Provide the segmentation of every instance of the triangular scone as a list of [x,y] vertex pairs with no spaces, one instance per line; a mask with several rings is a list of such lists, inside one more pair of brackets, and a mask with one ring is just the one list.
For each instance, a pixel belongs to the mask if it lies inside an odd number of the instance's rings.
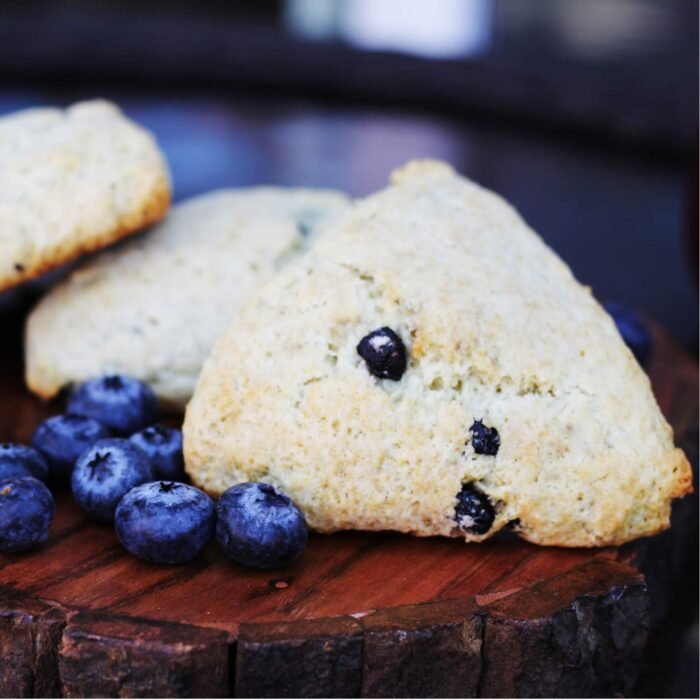
[[183,409],[193,390],[200,368],[220,334],[257,289],[272,278],[283,265],[308,246],[309,240],[348,204],[346,195],[333,191],[259,187],[209,193],[175,206],[166,220],[153,229],[85,263],[49,293],[32,312],[27,323],[25,349],[26,381],[31,390],[45,398],[53,396],[64,386],[108,373],[123,373],[148,382],[162,401],[173,407]]
[[31,109],[0,118],[0,291],[35,277],[83,254],[101,248],[162,218],[170,205],[170,184],[167,166],[152,135],[122,115],[117,106],[97,100],[77,104],[65,110],[46,108]]
[[[612,321],[570,271],[505,201],[435,162],[412,162],[394,174],[391,187],[355,205],[314,249],[270,283],[218,341],[201,374],[184,422],[186,467],[194,482],[215,495],[238,481],[259,480],[277,484],[301,506],[312,528],[323,532],[341,529],[396,530],[422,535],[462,536],[478,542],[509,524],[525,539],[545,545],[588,546],[618,543],[667,528],[671,502],[691,489],[691,471],[656,403],[647,378],[619,336]],[[356,347],[371,331],[389,327],[405,342],[409,364],[399,380],[376,378]],[[473,510],[474,498],[491,513]],[[378,352],[387,341],[385,336],[373,345]]]

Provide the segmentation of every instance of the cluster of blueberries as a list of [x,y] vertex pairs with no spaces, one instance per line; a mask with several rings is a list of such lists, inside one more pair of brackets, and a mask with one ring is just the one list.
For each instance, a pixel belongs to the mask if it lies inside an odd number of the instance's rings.
[[185,482],[181,431],[156,424],[159,404],[150,387],[132,378],[116,375],[91,380],[77,387],[68,400],[66,413],[48,418],[35,430],[30,446],[12,443],[0,444],[0,552],[22,552],[46,540],[56,506],[48,485],[70,484],[75,501],[86,514],[97,521],[114,522],[117,538],[130,553],[151,563],[178,564],[195,558],[214,536],[224,553],[236,562],[256,568],[276,568],[288,564],[300,555],[306,545],[308,530],[304,515],[289,498],[271,485],[254,482],[239,484],[227,490],[215,503],[205,492]]

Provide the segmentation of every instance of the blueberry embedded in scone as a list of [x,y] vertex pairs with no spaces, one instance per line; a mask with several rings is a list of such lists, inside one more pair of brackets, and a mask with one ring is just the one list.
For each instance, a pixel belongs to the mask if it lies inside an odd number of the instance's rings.
[[465,484],[457,496],[457,504],[455,508],[455,521],[462,532],[480,535],[486,534],[492,526],[495,516],[495,511],[488,498],[485,494],[481,493],[471,484]]
[[476,454],[482,454],[492,456],[496,455],[500,446],[500,437],[496,428],[485,426],[481,420],[474,420],[470,428],[471,436],[471,444]]
[[357,346],[357,352],[364,359],[370,373],[380,378],[384,378],[396,381],[400,380],[406,369],[406,351],[403,341],[393,330],[387,327],[383,327],[374,331],[363,337]]
[[[195,484],[216,495],[240,482],[267,481],[290,496],[305,514],[310,528],[325,532],[343,529],[394,530],[427,536],[440,534],[479,542],[510,526],[524,539],[543,545],[594,546],[623,542],[668,528],[671,502],[691,490],[691,471],[656,403],[645,375],[625,346],[610,317],[549,248],[501,198],[460,177],[446,164],[416,161],[394,174],[390,187],[355,204],[326,239],[267,285],[223,334],[203,368],[183,428],[186,469]],[[407,371],[392,373],[385,361],[399,346],[389,329],[404,345]]]

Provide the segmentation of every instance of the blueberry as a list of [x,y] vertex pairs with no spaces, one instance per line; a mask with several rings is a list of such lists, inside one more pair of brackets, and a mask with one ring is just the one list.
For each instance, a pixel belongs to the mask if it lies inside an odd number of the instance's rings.
[[75,462],[80,455],[99,440],[109,437],[110,433],[106,427],[94,419],[79,415],[69,413],[48,418],[38,426],[32,437],[32,445],[44,455],[48,461],[52,479],[56,481],[65,481],[69,479]]
[[485,534],[492,526],[495,515],[494,509],[486,495],[478,491],[471,484],[465,484],[457,496],[458,502],[455,508],[455,520],[461,530],[467,533],[479,535]]
[[52,494],[43,482],[30,476],[9,479],[0,484],[0,552],[18,552],[26,550],[37,544],[46,541],[54,512],[55,504]]
[[16,478],[26,476],[31,476],[43,481],[48,480],[49,469],[47,461],[42,454],[32,447],[15,443],[1,443],[0,448],[0,481],[10,478]]
[[111,438],[99,441],[80,456],[75,465],[71,480],[73,496],[80,507],[89,515],[97,520],[112,521],[118,504],[124,495],[136,486],[153,480],[153,469],[147,455],[137,446],[125,439]]
[[131,436],[130,441],[142,448],[149,457],[153,465],[156,478],[174,481],[181,481],[184,476],[184,462],[182,450],[182,433],[177,429],[157,425],[147,427]]
[[123,546],[133,555],[150,562],[166,564],[179,564],[195,558],[211,539],[214,533],[215,509],[213,501],[202,491],[192,486],[170,481],[157,481],[136,486],[124,496],[117,507],[115,518],[116,533]]
[[358,353],[365,361],[370,373],[380,378],[384,378],[396,381],[400,380],[406,369],[407,362],[405,346],[400,337],[391,329],[387,327],[383,327],[374,331],[362,338],[356,349]]
[[135,379],[121,375],[111,375],[86,381],[75,389],[68,400],[68,411],[93,418],[104,425],[117,435],[127,436],[140,429],[157,421],[158,413],[158,401],[153,391],[145,384]]
[[225,554],[235,561],[250,567],[266,569],[278,568],[290,563],[301,554],[307,541],[308,529],[304,516],[292,500],[270,484],[251,482],[237,485],[224,492],[217,505],[216,539]]
[[470,428],[472,434],[471,443],[475,453],[491,456],[495,456],[500,446],[500,437],[496,428],[488,427],[484,425],[482,421],[475,419]]
[[652,345],[651,336],[642,319],[637,313],[621,304],[614,302],[607,302],[603,305],[608,314],[612,317],[620,334],[640,365],[644,365],[650,356]]

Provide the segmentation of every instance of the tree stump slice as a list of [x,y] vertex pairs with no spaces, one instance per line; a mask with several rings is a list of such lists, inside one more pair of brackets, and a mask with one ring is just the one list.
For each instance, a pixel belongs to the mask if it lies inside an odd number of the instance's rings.
[[63,694],[68,697],[158,697],[177,696],[217,698],[228,696],[228,641],[226,633],[218,630],[174,623],[164,623],[121,616],[80,612],[69,616],[60,639],[59,654],[59,675]]
[[[111,527],[86,520],[66,492],[58,492],[56,517],[47,544],[23,555],[0,555],[0,697],[199,697],[410,697],[619,696],[632,692],[648,639],[668,608],[669,588],[680,569],[696,524],[697,497],[676,504],[671,531],[622,546],[590,550],[536,547],[507,532],[479,545],[438,538],[421,539],[392,533],[343,533],[311,536],[307,550],[291,568],[270,572],[249,570],[227,561],[213,544],[193,563],[172,567],[151,565],[133,558],[121,548]],[[655,350],[648,370],[659,402],[676,431],[676,439],[695,463],[698,455],[698,373],[696,363],[655,328]],[[18,322],[17,332],[0,352],[3,393],[0,397],[0,440],[27,441],[38,422],[62,406],[43,405],[23,388]]]

